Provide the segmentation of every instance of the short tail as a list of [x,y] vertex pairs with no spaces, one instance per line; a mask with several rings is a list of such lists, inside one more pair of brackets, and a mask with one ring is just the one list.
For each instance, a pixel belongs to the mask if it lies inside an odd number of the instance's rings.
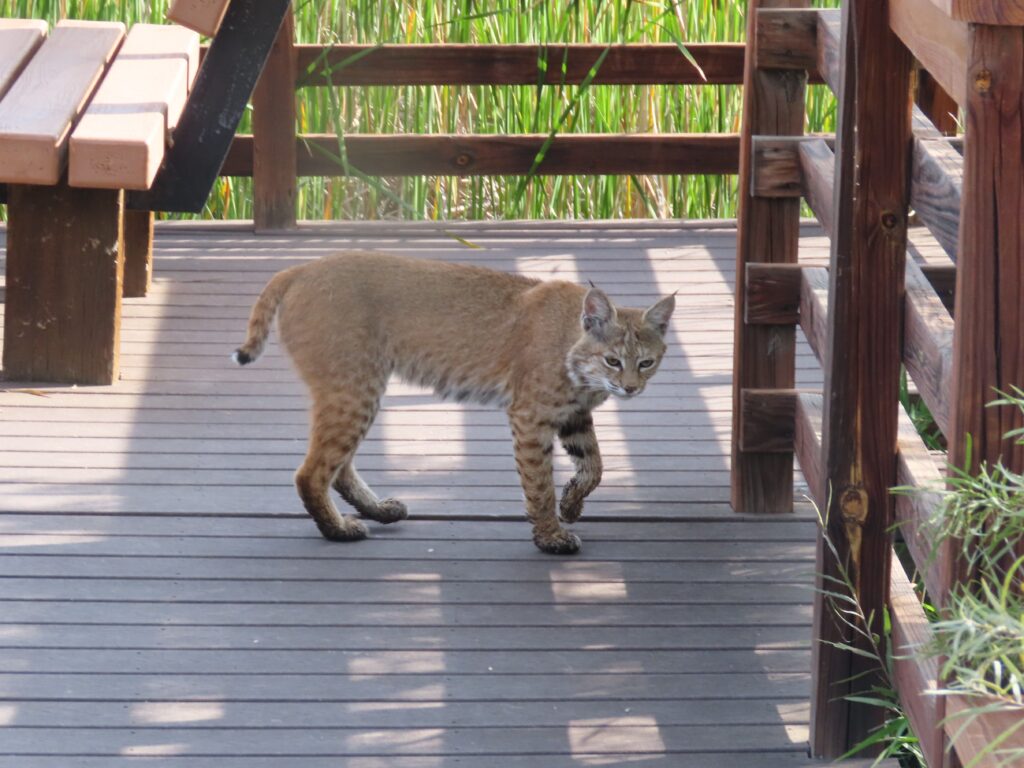
[[247,340],[231,356],[237,365],[246,365],[258,359],[262,353],[277,309],[285,294],[301,266],[297,266],[285,270],[275,275],[264,288],[254,305],[249,319]]

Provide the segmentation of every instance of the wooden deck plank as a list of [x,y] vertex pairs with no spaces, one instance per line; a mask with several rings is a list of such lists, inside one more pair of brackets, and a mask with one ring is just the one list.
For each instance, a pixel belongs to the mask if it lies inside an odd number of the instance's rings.
[[628,708],[630,700],[640,698],[701,701],[707,698],[732,699],[748,695],[754,698],[776,697],[779,702],[801,701],[809,681],[809,673],[779,673],[768,676],[685,674],[641,675],[592,675],[574,674],[557,677],[559,685],[539,685],[535,675],[502,676],[500,687],[493,682],[499,677],[491,673],[453,675],[434,680],[418,675],[395,674],[381,675],[350,674],[321,669],[319,674],[279,675],[171,675],[149,674],[69,675],[42,673],[32,676],[0,674],[0,693],[4,698],[59,699],[69,701],[200,701],[207,700],[300,702],[305,701],[365,702],[388,701],[395,703],[466,701],[486,702],[616,700]]
[[[245,702],[224,706],[220,703],[171,702],[138,703],[128,708],[98,708],[90,702],[26,702],[19,707],[17,727],[52,727],[56,721],[70,727],[111,728],[201,727],[214,719],[225,728],[272,728],[284,721],[305,723],[314,728],[386,728],[393,722],[394,712],[347,703],[326,704],[314,703]],[[418,727],[479,727],[501,722],[510,728],[551,726],[553,708],[570,707],[577,718],[610,718],[622,717],[624,707],[620,701],[564,701],[542,706],[524,706],[516,702],[497,702],[489,711],[472,702],[448,702],[443,706],[409,706],[409,713]],[[808,709],[798,702],[778,707],[772,701],[752,699],[749,708],[739,709],[725,699],[704,702],[641,700],[634,703],[628,708],[656,719],[659,726],[760,725],[779,723],[806,725]]]
[[[126,303],[122,380],[111,387],[53,387],[44,382],[8,382],[0,394],[0,714],[11,712],[0,750],[0,768],[107,767],[133,763],[131,756],[170,750],[173,768],[295,765],[301,768],[510,768],[603,764],[784,768],[805,764],[810,650],[809,590],[814,523],[809,508],[772,518],[735,515],[727,505],[733,229],[616,223],[451,225],[485,250],[466,249],[433,226],[322,225],[255,239],[232,226],[163,224],[157,228],[154,294]],[[529,541],[504,413],[440,402],[419,388],[394,385],[358,462],[365,478],[408,499],[413,517],[397,526],[373,526],[369,541],[339,546],[322,540],[300,506],[290,478],[305,449],[308,402],[277,344],[251,371],[230,367],[226,358],[241,332],[251,299],[275,270],[353,244],[579,281],[592,277],[619,287],[613,293],[640,304],[685,285],[666,363],[644,397],[597,412],[606,476],[576,528],[585,541],[579,558],[542,556]],[[801,349],[798,376],[821,378],[809,350]],[[804,230],[812,253],[828,253],[815,230]],[[558,451],[555,477],[563,483],[572,465]]]
[[159,733],[126,729],[62,729],[61,739],[40,741],[37,729],[6,728],[5,739],[9,749],[24,754],[54,753],[53,743],[67,745],[56,754],[155,755],[164,754],[162,743],[183,744],[176,754],[217,755],[277,755],[284,759],[300,756],[368,754],[383,755],[522,755],[524,744],[529,744],[529,755],[551,755],[584,746],[592,755],[656,755],[666,758],[677,754],[704,753],[714,749],[761,754],[793,751],[808,729],[804,726],[745,726],[737,729],[724,726],[660,726],[648,715],[638,714],[546,727],[515,727],[500,725],[489,728],[406,728],[399,734],[354,728],[318,727],[251,729],[218,728],[215,734],[204,728],[159,727]]
[[593,649],[571,653],[543,650],[503,651],[498,658],[490,651],[382,650],[269,650],[256,648],[250,651],[205,649],[184,653],[176,650],[98,649],[6,649],[4,655],[16,673],[59,673],[81,675],[131,673],[135,674],[232,676],[237,675],[315,675],[318,668],[328,671],[346,671],[356,675],[431,674],[463,675],[468,674],[504,676],[518,673],[529,676],[587,674],[593,675],[674,674],[686,673],[743,675],[748,674],[805,673],[811,652],[807,648],[764,650],[756,654],[738,650],[667,650],[638,659],[633,651]]
[[[289,765],[301,768],[467,768],[535,768],[539,757],[535,755],[513,756],[474,755],[470,757],[426,756],[387,756],[358,755],[345,757],[295,757],[289,759]],[[255,756],[235,757],[219,755],[215,757],[150,757],[144,759],[146,767],[169,768],[280,768],[281,758]],[[795,748],[791,753],[757,755],[757,768],[800,768],[826,765],[820,761],[808,758]],[[542,755],[545,768],[579,768],[581,762],[595,764],[609,764],[609,756],[581,752],[569,754]],[[51,768],[54,758],[33,756],[18,756],[11,758],[0,756],[0,768]],[[749,752],[718,752],[713,755],[715,768],[749,768],[752,759]],[[662,768],[666,763],[666,755],[636,755],[620,756],[632,768]],[[709,768],[709,754],[672,755],[673,768]],[[111,765],[109,757],[75,756],[74,768],[107,768]],[[843,768],[877,768],[872,761],[847,760]],[[889,761],[879,765],[885,768],[897,768]]]
[[[300,581],[325,586],[381,580],[411,583],[423,581],[465,582],[528,582],[589,583],[595,581],[617,583],[627,590],[630,584],[640,582],[726,582],[805,583],[812,566],[809,561],[780,562],[771,560],[732,563],[709,561],[629,561],[614,559],[618,549],[615,542],[586,542],[582,554],[567,564],[551,564],[531,550],[532,543],[525,534],[522,542],[509,544],[507,559],[475,559],[416,561],[375,557],[353,551],[360,547],[364,553],[374,553],[373,540],[341,549],[335,557],[273,560],[127,557],[95,558],[78,556],[44,557],[8,554],[0,565],[0,576],[21,578],[148,579],[155,585],[157,579],[191,580],[198,579],[240,580],[256,584],[275,581]],[[317,540],[313,530],[309,542],[327,550],[331,544]]]

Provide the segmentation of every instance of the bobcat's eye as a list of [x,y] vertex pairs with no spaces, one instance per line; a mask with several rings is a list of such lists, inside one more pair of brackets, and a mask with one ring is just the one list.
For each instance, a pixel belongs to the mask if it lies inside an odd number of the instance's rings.
[[641,370],[651,367],[654,363],[654,360],[648,359],[639,362],[638,367]]
[[621,360],[615,357],[605,356],[604,360],[607,365],[613,368],[621,368],[622,366]]

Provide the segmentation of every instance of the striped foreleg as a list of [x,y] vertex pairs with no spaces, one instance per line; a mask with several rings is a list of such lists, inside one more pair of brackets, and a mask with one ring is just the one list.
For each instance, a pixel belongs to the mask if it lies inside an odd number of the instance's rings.
[[562,528],[556,514],[552,459],[554,430],[548,423],[531,415],[509,410],[509,416],[513,435],[515,459],[526,501],[527,515],[533,526],[533,539],[537,547],[543,551],[554,554],[572,554],[580,550],[580,540],[576,535]]
[[591,415],[588,413],[576,414],[559,429],[559,438],[563,447],[575,465],[576,473],[564,486],[559,506],[561,519],[567,523],[574,523],[581,517],[585,498],[599,485],[602,475],[602,462]]

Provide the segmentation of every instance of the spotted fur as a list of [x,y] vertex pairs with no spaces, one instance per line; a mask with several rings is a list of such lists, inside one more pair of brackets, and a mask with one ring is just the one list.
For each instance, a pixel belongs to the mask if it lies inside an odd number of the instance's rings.
[[[379,499],[358,475],[352,460],[373,421],[390,376],[432,388],[444,399],[498,404],[508,412],[517,466],[536,545],[543,551],[562,554],[578,552],[581,540],[559,523],[579,520],[585,499],[601,481],[602,464],[590,411],[612,395],[627,399],[640,393],[657,370],[665,350],[664,337],[675,304],[672,295],[644,311],[615,307],[603,292],[560,281],[545,282],[469,266],[362,252],[345,252],[281,272],[270,281],[252,309],[247,340],[233,355],[241,366],[257,359],[263,350],[274,316],[278,315],[280,338],[312,395],[311,428],[307,456],[296,474],[296,486],[304,505],[326,539],[348,540],[366,537],[368,529],[358,517],[340,514],[329,495],[332,486],[361,517],[388,524],[407,517],[406,506],[396,499]],[[556,436],[577,469],[556,504],[552,467],[553,447]]]

